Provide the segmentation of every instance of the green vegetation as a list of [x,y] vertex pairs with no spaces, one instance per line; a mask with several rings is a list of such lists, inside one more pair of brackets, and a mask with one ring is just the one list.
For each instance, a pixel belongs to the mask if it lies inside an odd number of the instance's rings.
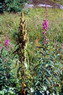
[[[48,15],[47,19],[49,20],[49,28],[48,35],[50,40],[53,41],[54,39],[59,41],[60,43],[60,40],[63,41],[63,34],[62,33],[63,29],[62,25],[63,26],[62,20],[63,18],[62,19],[63,13],[62,14],[63,10],[55,9],[51,10],[53,9],[48,9]],[[39,40],[41,38],[40,35],[42,31],[42,22],[45,18],[45,12],[44,14],[45,10],[46,9],[33,9],[35,10],[31,9],[29,12],[27,17],[28,31],[29,32],[31,37],[30,38],[32,42],[33,40],[34,38],[34,40],[38,38]],[[60,39],[57,38],[61,37],[60,38]]]
[[[32,9],[28,10],[28,14],[26,14],[27,26],[28,34],[30,35],[29,39],[31,39],[29,40],[33,42],[35,39],[40,39],[41,38],[40,35],[42,31],[42,22],[45,18],[45,12],[44,14],[45,10],[46,9],[42,9],[38,8],[40,9]],[[48,20],[50,21],[49,25],[49,29],[48,34],[50,40],[53,41],[55,37],[55,40],[59,40],[57,41],[62,42],[63,40],[63,32],[62,34],[63,30],[63,26],[62,28],[63,24],[63,21],[62,23],[63,17],[63,10],[57,9],[48,9]],[[8,35],[11,39],[13,34],[14,33],[18,31],[20,17],[20,13],[16,14],[11,13],[13,14],[5,13],[4,15],[0,15],[0,41],[4,39],[5,39],[5,35]],[[59,39],[58,37],[59,35]]]
[[[0,95],[9,95],[7,94],[13,95],[17,95],[18,89],[17,83],[18,84],[19,84],[18,80],[19,81],[17,78],[17,73],[15,67],[16,69],[16,60],[18,60],[16,56],[14,56],[12,52],[12,48],[10,49],[11,48],[7,46],[9,46],[9,42],[8,44],[9,40],[5,40],[3,45],[1,42],[0,45]],[[10,44],[11,44],[11,43],[10,42]]]
[[[2,41],[3,42],[6,38],[6,34],[9,38],[10,36],[10,39],[14,40],[12,38],[13,33],[18,31],[19,24],[20,14],[13,14],[5,13],[4,15],[0,15],[0,41]],[[14,36],[14,38],[15,38],[15,37]]]
[[[63,10],[57,9],[48,9],[48,15],[47,13],[48,17],[47,18],[49,22],[49,30],[47,32],[47,36],[49,40],[49,44],[45,46],[44,46],[42,42],[43,38],[42,29],[42,23],[43,21],[46,17],[45,8],[38,8],[34,9],[30,9],[30,10],[28,9],[25,16],[26,18],[27,25],[27,29],[29,40],[28,46],[27,49],[28,57],[29,57],[27,61],[29,60],[28,67],[29,65],[29,67],[26,73],[27,75],[30,74],[25,81],[25,84],[26,82],[28,88],[27,89],[30,94],[30,90],[31,86],[34,90],[37,90],[37,88],[40,90],[44,91],[44,88],[50,90],[51,94],[52,93],[54,89],[59,92],[60,90],[60,93],[62,89],[61,88],[63,84],[62,81],[63,81],[62,77],[62,72],[61,72],[63,68],[62,66],[63,64],[63,49],[62,51],[63,47],[63,21],[62,23],[63,19]],[[4,45],[4,40],[8,37],[11,41],[11,42],[13,45],[13,50],[15,49],[16,41],[16,35],[18,32],[19,25],[20,21],[20,13],[13,14],[13,13],[10,14],[5,12],[4,15],[0,15],[0,43],[1,41]],[[54,86],[57,82],[58,87],[57,88]],[[57,91],[56,94],[54,95],[57,95]],[[12,66],[14,66],[13,63]],[[49,87],[53,86],[52,87],[52,88]],[[10,58],[12,59],[11,56]],[[14,61],[16,60],[15,58]],[[17,67],[16,70],[17,72]],[[40,84],[43,83],[42,85]],[[40,48],[37,48],[38,47]],[[49,88],[51,89],[48,89]]]
[[[46,87],[50,87],[49,82],[48,84],[48,78],[46,77],[49,77],[48,74],[46,76],[47,69],[50,73],[49,69],[46,68],[50,68],[49,65],[54,69],[53,70],[54,73],[55,71],[55,69],[59,72],[60,71],[59,67],[62,67],[61,62],[63,65],[62,58],[60,59],[62,60],[58,60],[57,58],[61,57],[57,55],[61,55],[62,57],[62,53],[63,51],[60,49],[62,48],[63,34],[63,29],[62,16],[63,16],[62,12],[63,10],[54,9],[52,10],[53,9],[48,9],[48,16],[47,18],[49,22],[49,29],[47,33],[47,36],[50,42],[50,44],[46,47],[50,49],[46,49],[44,52],[43,49],[42,36],[43,35],[41,35],[43,31],[42,30],[42,23],[45,18],[45,9],[31,9],[31,12],[30,10],[27,16],[28,32],[30,43],[28,48],[29,48],[30,67],[32,74],[33,76],[34,74],[34,77],[35,81],[33,86],[35,85],[36,88],[37,86],[36,90],[37,88],[40,89],[44,90],[45,89],[41,86],[46,85],[48,86]],[[55,75],[52,73],[51,75],[53,76],[53,80],[50,79],[49,81],[53,82],[54,80],[55,82],[58,77],[56,77],[56,79],[55,80],[54,77]],[[54,62],[56,66],[60,66],[58,67],[58,71],[57,68],[54,66],[52,66],[53,63],[54,65]],[[46,84],[45,81],[44,83],[42,79],[46,80]],[[45,68],[44,74],[43,76],[43,71]],[[42,47],[42,48],[36,48],[38,47]],[[54,87],[55,88],[52,88],[53,89],[58,89]],[[53,46],[55,45],[57,44],[57,46]],[[57,82],[59,81],[57,79]],[[42,85],[40,84],[43,83]],[[54,67],[56,68],[54,68],[52,67]],[[37,73],[38,71],[38,75]],[[40,79],[39,77],[40,75]],[[46,66],[47,65],[49,66]],[[51,87],[50,89],[51,90]]]
[[63,0],[51,0],[59,4],[63,5]]
[[21,11],[24,3],[28,1],[26,0],[0,0],[0,13],[3,13],[3,11],[13,12],[17,12]]

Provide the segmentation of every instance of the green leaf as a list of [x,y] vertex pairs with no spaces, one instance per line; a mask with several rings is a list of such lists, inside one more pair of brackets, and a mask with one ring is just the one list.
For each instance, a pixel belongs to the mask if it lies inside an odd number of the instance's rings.
[[0,91],[0,95],[4,95],[4,91]]

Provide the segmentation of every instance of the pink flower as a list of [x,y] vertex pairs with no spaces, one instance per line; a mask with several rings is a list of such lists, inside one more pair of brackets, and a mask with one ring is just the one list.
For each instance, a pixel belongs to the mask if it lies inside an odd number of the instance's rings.
[[5,40],[5,46],[8,47],[9,47],[10,43],[10,42],[9,38],[8,40]]
[[43,20],[43,22],[42,26],[43,30],[44,30],[48,31],[49,25],[49,24],[48,20]]
[[2,49],[2,46],[0,46],[0,49]]

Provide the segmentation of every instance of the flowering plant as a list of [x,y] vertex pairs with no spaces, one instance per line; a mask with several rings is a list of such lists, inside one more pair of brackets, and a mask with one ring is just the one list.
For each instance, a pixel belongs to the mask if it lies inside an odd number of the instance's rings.
[[48,31],[49,25],[49,24],[48,20],[43,20],[43,25],[42,23],[43,30]]
[[[14,55],[12,53],[10,46],[11,45],[10,40],[5,40],[3,45],[2,41],[1,43],[0,41],[0,95],[3,95],[1,94],[5,95],[9,94],[10,95],[17,95],[15,91],[18,91],[16,85],[18,81],[17,77],[15,80],[16,75],[15,77],[14,69],[15,71],[14,66],[16,62],[15,60],[16,60]],[[13,71],[13,72],[12,73],[12,71]]]
[[61,64],[60,60],[57,60],[60,58],[59,54],[60,56],[60,52],[57,51],[57,46],[56,48],[54,44],[56,43],[52,43],[48,40],[47,36],[47,32],[49,27],[48,20],[44,20],[43,24],[42,25],[42,31],[43,29],[42,35],[43,37],[41,42],[41,46],[37,48],[36,52],[35,50],[35,55],[33,59],[32,58],[32,63],[36,63],[34,64],[32,64],[32,75],[34,75],[33,78],[33,85],[32,86],[36,92],[36,90],[43,91],[40,93],[44,92],[44,93],[48,90],[50,94],[53,94],[54,92],[54,95],[58,95],[60,88],[60,84],[61,86],[60,81],[60,77],[62,73],[62,69],[60,68],[62,68],[62,64]]

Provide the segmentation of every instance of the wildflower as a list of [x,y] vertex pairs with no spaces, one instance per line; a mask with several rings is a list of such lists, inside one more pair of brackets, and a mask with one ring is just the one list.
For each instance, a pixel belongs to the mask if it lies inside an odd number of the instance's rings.
[[49,31],[48,30],[49,24],[48,20],[44,20],[42,26],[43,30]]
[[9,38],[8,40],[5,40],[5,46],[8,47],[9,47],[10,43],[10,42]]
[[2,49],[2,46],[0,46],[0,49]]

